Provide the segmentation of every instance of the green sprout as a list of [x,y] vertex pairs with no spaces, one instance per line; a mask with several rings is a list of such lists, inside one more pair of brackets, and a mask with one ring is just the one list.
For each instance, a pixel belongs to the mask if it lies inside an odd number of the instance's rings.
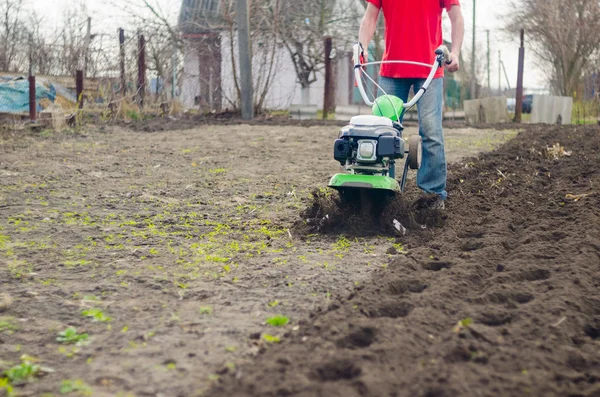
[[289,318],[284,316],[279,315],[277,316],[271,317],[266,320],[267,324],[268,324],[274,327],[281,327],[287,325],[289,322]]
[[453,329],[455,333],[459,333],[462,330],[469,327],[473,322],[472,318],[466,318],[461,320],[460,320]]
[[0,391],[4,390],[5,391],[7,396],[10,397],[14,396],[14,390],[8,378],[4,377],[3,377],[1,378],[0,379]]
[[208,306],[204,306],[206,307],[201,307],[199,311],[201,315],[210,315],[214,312],[213,311],[212,307]]
[[82,311],[82,315],[88,317],[92,317],[94,321],[103,322],[109,322],[113,319],[111,317],[107,316],[103,313],[101,309],[96,308],[92,308],[90,309],[84,310]]
[[83,381],[81,380],[65,380],[61,382],[61,386],[59,390],[60,394],[68,394],[73,392],[77,392],[81,395],[86,396],[92,396],[92,388]]
[[24,355],[25,356],[21,357],[22,363],[11,368],[5,371],[2,375],[10,384],[14,385],[18,385],[23,384],[31,380],[35,377],[41,375],[45,373],[53,372],[53,370],[49,368],[43,368],[39,365],[33,364],[34,358]]
[[268,334],[264,334],[263,337],[264,340],[269,343],[280,343],[281,339],[279,337],[270,335]]
[[62,343],[69,344],[75,344],[78,346],[82,346],[88,343],[88,333],[78,333],[75,327],[70,327],[65,330],[59,333],[59,336],[57,337],[57,341]]

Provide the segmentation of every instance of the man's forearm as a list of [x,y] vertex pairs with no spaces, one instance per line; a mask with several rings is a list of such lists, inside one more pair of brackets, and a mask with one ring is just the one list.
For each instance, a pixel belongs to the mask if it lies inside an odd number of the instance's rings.
[[461,50],[464,38],[464,19],[459,6],[455,6],[450,10],[449,14],[451,22],[451,31],[452,47],[451,52],[458,56]]
[[377,22],[379,15],[379,8],[368,2],[360,27],[359,34],[359,41],[362,45],[365,51],[367,52],[368,46],[374,35],[375,31],[377,27]]
[[365,50],[369,47],[368,46],[374,35],[377,23],[377,20],[374,21],[366,15],[365,15],[360,26],[359,35],[359,40]]

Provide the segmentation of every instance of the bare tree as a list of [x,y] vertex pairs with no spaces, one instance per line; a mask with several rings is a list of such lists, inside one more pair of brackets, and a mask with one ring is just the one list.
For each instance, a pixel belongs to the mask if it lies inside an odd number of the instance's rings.
[[0,0],[0,70],[9,71],[16,69],[16,59],[20,51],[20,47],[25,44],[27,40],[23,33],[24,32],[21,13],[23,6],[23,0]]
[[[189,9],[185,24],[179,28],[195,38],[186,40],[188,56],[195,53],[199,60],[198,76],[200,80],[202,105],[205,97],[212,94],[205,89],[215,86],[215,73],[220,81],[213,94],[222,95],[229,107],[236,111],[240,108],[241,93],[237,47],[236,0],[220,0],[217,7],[215,2],[198,2]],[[250,2],[250,27],[253,61],[254,106],[257,113],[261,112],[265,105],[267,96],[277,73],[279,43],[278,27],[281,22],[281,0],[267,0],[260,2]],[[221,70],[221,59],[226,66]],[[215,60],[219,61],[215,70]]]
[[282,4],[281,14],[284,15],[282,22],[279,26],[278,32],[285,47],[288,51],[295,68],[298,83],[302,86],[302,103],[307,104],[309,97],[309,86],[317,81],[317,74],[324,66],[324,52],[323,37],[332,35],[336,40],[336,49],[344,49],[351,43],[357,41],[360,12],[359,3],[355,0],[307,0],[303,1],[287,0],[281,0]]
[[573,95],[595,56],[600,50],[600,2],[596,0],[572,0],[568,1],[554,0],[524,0],[513,2],[510,18],[507,28],[512,33],[525,28],[527,41],[531,49],[540,62],[548,66],[550,83],[557,94],[568,96]]

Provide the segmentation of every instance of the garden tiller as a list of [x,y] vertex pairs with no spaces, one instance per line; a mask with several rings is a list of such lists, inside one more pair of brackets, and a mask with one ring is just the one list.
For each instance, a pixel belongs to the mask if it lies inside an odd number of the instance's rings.
[[[373,191],[387,195],[393,195],[404,191],[408,169],[419,169],[421,160],[421,136],[410,136],[408,146],[403,138],[404,128],[402,122],[404,114],[417,104],[428,88],[438,69],[448,62],[449,52],[444,45],[435,50],[435,61],[431,64],[408,61],[391,61],[365,62],[362,44],[356,44],[353,49],[355,78],[360,93],[365,103],[372,108],[372,114],[355,116],[341,131],[334,145],[334,157],[344,168],[346,172],[334,175],[328,186],[339,191],[342,197],[351,192]],[[388,95],[366,72],[364,68],[370,65],[380,65],[386,63],[401,63],[423,66],[431,69],[426,81],[410,102],[406,103],[396,96]],[[362,79],[363,74],[369,80],[381,91],[382,95],[372,101],[367,94]],[[396,178],[396,160],[406,158],[400,183]]]

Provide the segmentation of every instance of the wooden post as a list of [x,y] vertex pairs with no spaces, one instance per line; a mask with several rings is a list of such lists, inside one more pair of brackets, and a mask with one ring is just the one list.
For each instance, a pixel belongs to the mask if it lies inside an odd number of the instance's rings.
[[518,73],[517,87],[516,96],[516,103],[515,116],[514,121],[517,123],[521,123],[522,117],[523,90],[524,66],[524,58],[525,54],[524,41],[524,29],[521,29],[520,36],[520,40],[521,44],[519,50]]
[[84,80],[84,71],[80,70],[76,70],[76,91],[78,107],[79,109],[83,109],[84,97],[83,98]]
[[325,80],[324,95],[323,118],[325,120],[327,120],[330,112],[334,112],[335,108],[335,92],[333,74],[333,70],[331,58],[332,46],[332,37],[326,37],[324,41],[325,55]]
[[120,57],[120,75],[121,93],[123,97],[126,96],[127,87],[126,87],[125,64],[125,33],[123,29],[119,27],[119,35]]
[[37,116],[37,112],[36,89],[36,79],[34,75],[30,75],[28,79],[29,83],[29,106],[30,118],[31,122],[36,122]]
[[144,107],[144,102],[146,86],[146,73],[145,50],[145,39],[144,35],[139,35],[138,72],[138,103],[140,107]]
[[472,44],[471,70],[471,99],[476,99],[477,97],[476,93],[477,89],[476,68],[476,0],[473,0],[473,13],[472,17],[473,17],[472,27],[473,31]]

